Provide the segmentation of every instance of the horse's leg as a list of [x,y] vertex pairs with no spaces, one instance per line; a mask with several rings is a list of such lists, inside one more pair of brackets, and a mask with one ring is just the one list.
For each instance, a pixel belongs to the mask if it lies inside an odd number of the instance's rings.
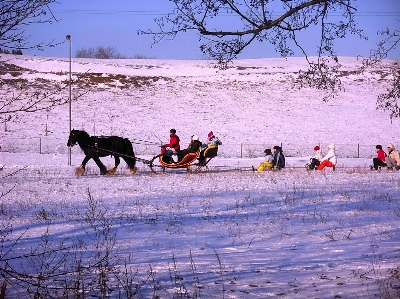
[[127,164],[130,170],[131,175],[132,174],[135,174],[137,172],[136,161],[134,158],[135,156],[133,152],[132,153],[133,158],[129,157],[130,158],[126,157],[123,157],[123,158]]
[[85,157],[80,166],[76,168],[76,175],[84,175],[85,171],[85,167],[87,163],[91,158],[89,156],[85,156]]
[[130,173],[134,175],[137,171],[136,163],[136,159],[134,159],[135,155],[133,150],[132,143],[126,138],[124,139],[125,145],[125,155],[127,156],[123,156],[123,158],[127,164],[130,169]]
[[103,175],[107,174],[107,169],[105,165],[101,162],[98,156],[93,156],[95,157],[92,157],[95,162],[100,169],[100,174]]
[[113,174],[117,171],[116,170],[120,163],[120,157],[118,156],[114,156],[115,162],[115,163],[114,167],[110,168],[107,172],[109,174]]

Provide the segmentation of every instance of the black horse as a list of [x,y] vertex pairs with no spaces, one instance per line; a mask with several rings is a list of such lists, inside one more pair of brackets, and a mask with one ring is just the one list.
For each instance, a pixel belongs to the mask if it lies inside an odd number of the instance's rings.
[[[115,136],[100,137],[96,136],[90,136],[87,132],[79,130],[72,130],[68,138],[67,146],[72,148],[77,142],[86,155],[82,162],[81,166],[77,168],[77,174],[80,175],[84,174],[86,163],[91,159],[93,159],[100,169],[100,173],[103,175],[108,174],[114,174],[120,162],[120,156],[124,159],[130,169],[130,173],[134,174],[138,168],[135,167],[136,163],[135,155],[133,150],[132,143],[126,138]],[[115,166],[108,170],[104,164],[100,161],[99,157],[111,156],[110,155],[115,157]]]

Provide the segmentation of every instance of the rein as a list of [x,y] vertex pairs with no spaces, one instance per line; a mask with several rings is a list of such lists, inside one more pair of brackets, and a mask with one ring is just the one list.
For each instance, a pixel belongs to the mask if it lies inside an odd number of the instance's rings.
[[147,164],[149,164],[152,162],[150,161],[145,159],[139,158],[135,156],[135,157],[128,155],[119,153],[111,150],[100,148],[96,146],[89,146],[87,147],[93,148],[99,151],[103,151],[110,154],[110,155],[124,157],[136,160],[137,161]]
[[[135,144],[153,145],[157,145],[160,143],[156,142],[148,141],[149,140],[137,139],[133,138],[131,142]],[[133,142],[133,141],[137,141],[138,142]]]
[[[132,139],[127,139],[131,141],[131,143],[137,144],[152,145],[157,145],[160,143],[141,139],[134,138]],[[89,135],[89,138],[94,138],[95,142],[95,146],[97,146],[98,142],[96,141],[100,138],[109,138],[114,136],[109,135],[93,136]],[[75,145],[78,143],[76,136],[71,130],[70,135],[74,136],[76,141],[72,144]],[[134,141],[136,142],[133,142]]]

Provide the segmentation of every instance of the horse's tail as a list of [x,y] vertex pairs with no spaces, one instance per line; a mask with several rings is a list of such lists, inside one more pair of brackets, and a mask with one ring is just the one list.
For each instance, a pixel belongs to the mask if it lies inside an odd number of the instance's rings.
[[125,153],[126,157],[123,158],[128,165],[131,170],[135,168],[136,163],[136,159],[134,159],[135,155],[133,149],[132,144],[129,139],[125,138],[124,137],[125,147]]

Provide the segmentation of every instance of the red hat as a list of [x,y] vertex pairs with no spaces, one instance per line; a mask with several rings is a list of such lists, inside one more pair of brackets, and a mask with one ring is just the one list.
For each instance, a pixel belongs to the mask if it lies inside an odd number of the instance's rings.
[[318,145],[314,147],[314,151],[316,151],[320,149],[320,147]]
[[208,134],[208,138],[210,138],[214,136],[213,132],[211,130]]

